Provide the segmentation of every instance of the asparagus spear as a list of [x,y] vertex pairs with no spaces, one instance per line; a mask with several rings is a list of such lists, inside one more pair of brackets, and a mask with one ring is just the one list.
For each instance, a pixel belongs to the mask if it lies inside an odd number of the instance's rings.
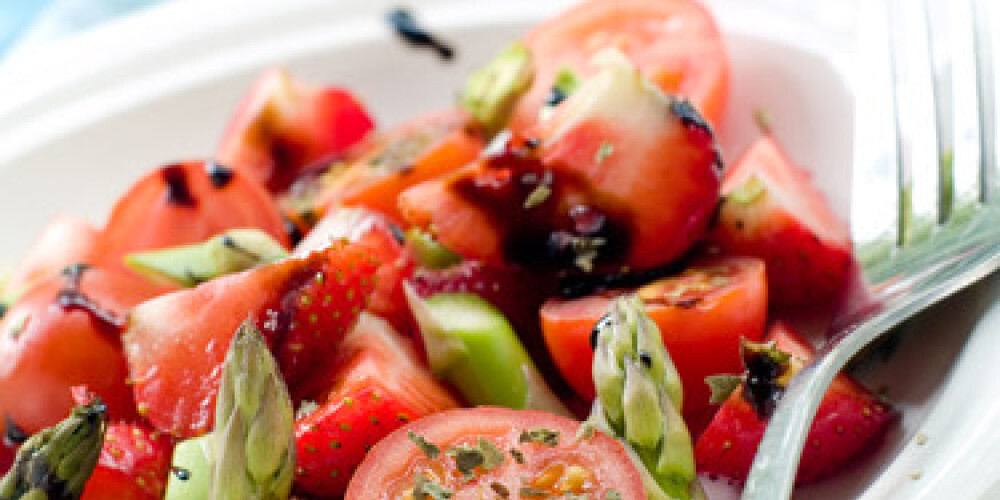
[[644,473],[649,499],[690,499],[698,490],[690,435],[680,414],[682,397],[680,378],[663,344],[656,324],[646,314],[641,300],[636,295],[617,299],[611,305],[607,317],[596,326],[597,342],[592,370],[598,396],[588,423],[615,436],[624,442],[637,466]]
[[236,332],[224,366],[216,405],[214,439],[214,469],[212,478],[211,499],[216,500],[283,500],[289,497],[294,474],[295,459],[294,420],[292,404],[276,363],[259,331],[247,320]]
[[0,500],[71,500],[79,498],[87,480],[93,472],[99,458],[107,426],[107,407],[96,398],[88,404],[75,407],[70,416],[57,424],[34,435],[22,444],[12,467],[0,481]]

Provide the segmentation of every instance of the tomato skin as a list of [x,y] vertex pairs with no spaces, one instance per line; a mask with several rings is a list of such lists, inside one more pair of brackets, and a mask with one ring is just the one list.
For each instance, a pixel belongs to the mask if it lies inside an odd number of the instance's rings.
[[297,80],[281,69],[274,69],[262,74],[243,100],[228,127],[216,153],[216,160],[243,172],[275,193],[285,190],[305,169],[322,160],[332,159],[362,139],[374,126],[372,119],[357,99],[346,90],[334,87],[315,87]]
[[[581,424],[573,420],[538,411],[485,407],[446,411],[415,421],[389,434],[373,448],[352,478],[344,500],[386,500],[395,497],[413,485],[415,474],[431,468],[442,485],[455,490],[454,500],[480,498],[480,491],[491,491],[491,482],[504,483],[509,491],[517,492],[522,485],[527,486],[551,467],[578,465],[586,470],[593,485],[594,498],[601,498],[614,489],[622,499],[637,500],[646,498],[641,478],[619,442],[599,432],[591,438],[573,440]],[[503,452],[515,447],[523,453],[525,464],[520,464],[507,453],[503,464],[490,471],[478,471],[473,479],[467,481],[454,469],[454,462],[445,452],[451,444],[474,444],[477,437],[489,438]],[[532,443],[519,443],[520,432],[542,428],[559,433],[559,444],[555,446]],[[429,460],[407,435],[411,432],[440,447],[441,453],[436,461]],[[557,492],[545,498],[556,498]]]
[[[78,308],[65,308],[59,304],[58,295],[66,286],[64,277],[55,277],[44,282],[19,299],[0,322],[0,374],[0,412],[8,416],[25,432],[34,433],[63,419],[72,409],[71,387],[83,385],[103,399],[114,419],[136,419],[135,405],[131,389],[126,383],[128,371],[119,336],[120,328],[102,322],[89,312]],[[119,270],[92,268],[82,272],[78,288],[83,295],[118,318],[124,317],[132,306],[169,289]]]
[[122,267],[122,257],[133,252],[200,242],[229,229],[242,228],[257,228],[266,232],[287,247],[289,243],[281,214],[271,197],[261,186],[244,174],[213,163],[198,160],[163,166],[149,173],[137,181],[115,204],[100,239],[97,262]]
[[38,284],[58,275],[63,268],[75,262],[88,262],[92,258],[99,234],[98,229],[84,219],[69,215],[58,215],[47,224],[11,275],[6,284],[0,292],[0,297],[15,295],[26,292]]
[[[767,309],[767,289],[763,261],[751,258],[718,258],[699,262],[683,275],[661,279],[637,290],[649,314],[659,327],[665,344],[682,379],[684,394],[683,413],[688,424],[695,433],[711,420],[713,409],[708,403],[710,392],[703,379],[707,376],[725,373],[738,373],[743,369],[738,348],[740,337],[758,341],[763,336]],[[595,397],[591,370],[593,352],[590,343],[591,332],[595,324],[607,311],[611,299],[617,292],[568,300],[551,300],[542,307],[540,314],[545,341],[560,372],[578,393],[589,399]],[[712,283],[713,277],[726,276],[725,283]],[[688,291],[670,299],[686,286]],[[697,269],[710,271],[698,275]]]
[[463,111],[455,109],[437,112],[416,118],[367,142],[360,157],[342,170],[331,174],[332,178],[317,202],[326,212],[338,206],[362,206],[378,211],[397,223],[404,220],[398,209],[398,197],[401,192],[413,185],[451,172],[475,160],[483,146],[483,139],[472,127],[468,117]]
[[688,98],[713,126],[719,127],[725,110],[729,87],[729,66],[727,50],[719,30],[710,14],[699,2],[692,0],[589,0],[536,27],[524,40],[531,51],[535,65],[535,79],[530,91],[520,99],[511,120],[511,127],[519,131],[538,121],[538,112],[548,95],[558,72],[569,67],[584,78],[597,71],[590,58],[604,47],[611,46],[623,51],[642,73],[667,94],[676,94]]

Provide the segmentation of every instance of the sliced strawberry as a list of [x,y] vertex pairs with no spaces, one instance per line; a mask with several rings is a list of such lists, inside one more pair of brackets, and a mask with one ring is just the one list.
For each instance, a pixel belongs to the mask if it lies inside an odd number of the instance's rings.
[[342,496],[355,469],[362,461],[370,448],[383,437],[411,420],[457,406],[454,400],[417,361],[406,340],[398,336],[385,321],[363,313],[355,328],[330,363],[326,374],[314,377],[312,393],[319,398],[320,407],[300,420],[296,425],[297,461],[296,490],[306,494],[325,497]]
[[804,305],[825,303],[838,296],[844,287],[851,262],[851,246],[848,225],[833,212],[822,193],[811,184],[808,173],[794,165],[783,152],[773,137],[763,136],[756,141],[731,171],[727,172],[722,185],[723,198],[719,211],[718,223],[709,239],[727,254],[761,257],[766,263],[770,297],[775,303],[783,305]]
[[313,87],[298,81],[282,70],[273,70],[263,74],[245,98],[229,125],[216,154],[217,160],[247,173],[273,192],[280,192],[289,186],[306,167],[324,159],[331,159],[359,141],[373,128],[373,121],[357,99],[345,90],[333,87]]
[[364,241],[335,245],[300,258],[291,258],[244,272],[227,276],[141,304],[132,311],[123,340],[139,409],[158,429],[188,437],[210,430],[222,363],[236,327],[248,317],[254,319],[277,357],[293,395],[297,394],[298,384],[309,378],[309,373],[319,362],[335,351],[371,292],[378,263],[372,246]]
[[[791,354],[787,370],[773,378],[764,377],[767,385],[755,384],[751,390],[746,381],[729,396],[708,427],[696,442],[695,455],[699,472],[722,476],[739,481],[745,480],[767,423],[767,411],[774,398],[780,397],[781,388],[813,352],[806,342],[785,324],[779,323],[771,328],[768,339],[776,342],[776,348]],[[820,405],[809,433],[800,463],[797,478],[799,484],[815,481],[831,475],[847,465],[850,460],[872,447],[895,416],[891,407],[846,375],[840,374],[832,383]],[[757,374],[752,367],[748,375]],[[745,380],[761,380],[748,376]],[[768,363],[753,365],[759,367]]]
[[108,427],[104,443],[98,463],[86,485],[81,500],[155,500],[162,499],[165,492],[171,460],[173,441],[169,436],[144,426],[119,423],[113,423]]

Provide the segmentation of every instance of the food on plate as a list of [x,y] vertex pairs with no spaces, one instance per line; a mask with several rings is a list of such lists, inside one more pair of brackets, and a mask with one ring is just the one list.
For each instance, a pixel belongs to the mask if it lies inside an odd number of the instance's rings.
[[[742,376],[725,377],[729,384],[719,383],[716,398],[725,401],[709,426],[697,441],[695,451],[699,471],[739,480],[745,480],[768,419],[789,380],[812,356],[812,348],[802,337],[785,324],[779,322],[771,327],[765,343],[743,343],[742,350],[745,369]],[[799,484],[824,478],[843,468],[860,453],[870,448],[894,418],[894,411],[883,401],[845,374],[840,374],[833,382],[820,404],[807,437],[796,479]]]
[[283,70],[272,70],[262,75],[240,105],[226,131],[214,157],[221,163],[230,166],[274,192],[282,191],[309,168],[323,161],[336,159],[364,137],[374,126],[372,119],[356,98],[346,90],[334,87],[315,87],[297,80]]
[[[767,290],[763,262],[757,259],[737,257],[714,257],[696,262],[680,273],[655,280],[635,290],[649,316],[655,321],[681,378],[684,391],[684,417],[696,432],[708,423],[715,409],[709,402],[709,390],[704,381],[706,376],[739,371],[742,367],[739,355],[739,339],[760,340],[763,335],[767,310]],[[561,373],[577,392],[591,399],[595,393],[589,362],[594,356],[595,327],[606,313],[609,305],[622,291],[610,291],[574,299],[549,299],[540,310],[542,330],[547,347]]]
[[479,498],[480,494],[504,498],[554,498],[567,495],[581,495],[603,499],[645,499],[641,478],[620,443],[600,432],[579,436],[580,423],[568,418],[537,411],[480,407],[447,411],[418,420],[392,433],[375,446],[352,479],[344,500],[373,500],[407,498]]
[[40,431],[23,443],[12,466],[0,480],[0,498],[18,500],[75,499],[79,498],[100,457],[107,427],[107,409],[98,398],[85,405],[77,406],[64,418],[53,426]]
[[[0,291],[0,470],[12,470],[0,484],[0,499],[48,488],[24,471],[30,461],[52,465],[65,457],[58,430],[80,425],[86,441],[58,471],[70,497],[199,500],[210,498],[315,499],[575,498],[647,500],[705,498],[698,472],[742,481],[772,409],[787,382],[812,352],[780,319],[785,313],[835,306],[853,258],[846,226],[770,133],[764,133],[734,165],[725,170],[716,135],[730,86],[727,50],[710,14],[696,0],[587,0],[532,30],[468,77],[454,104],[380,131],[349,89],[313,85],[277,69],[261,75],[227,127],[214,159],[185,161],[153,168],[121,196],[103,227],[67,215],[54,220]],[[842,374],[822,402],[800,469],[800,482],[820,481],[875,444],[894,416],[893,408]],[[408,13],[397,11],[389,17],[412,37],[438,40],[417,29]]]
[[375,444],[386,435],[409,422],[431,414],[457,407],[458,403],[417,358],[407,339],[401,338],[385,321],[363,312],[353,330],[342,344],[328,370],[314,378],[314,390],[310,392],[310,402],[295,426],[297,446],[296,489],[304,493],[326,497],[343,495],[354,471]]
[[163,498],[166,488],[174,443],[170,436],[152,429],[146,425],[117,422],[113,422],[108,425],[100,455],[93,472],[87,481],[81,497],[82,500],[157,500]]
[[288,245],[288,236],[278,207],[265,190],[245,174],[218,163],[205,161],[190,161],[167,165],[154,170],[135,183],[116,203],[98,240],[93,263],[111,266],[123,266],[123,257],[132,253],[200,242],[227,230],[242,228],[257,228],[269,234],[284,245]]
[[725,176],[721,189],[722,195],[717,224],[709,239],[726,254],[755,256],[764,259],[766,264],[770,299],[777,304],[787,306],[803,306],[827,303],[836,298],[843,290],[853,258],[848,227],[831,209],[822,193],[811,184],[808,173],[792,163],[773,137],[765,135],[759,138]]

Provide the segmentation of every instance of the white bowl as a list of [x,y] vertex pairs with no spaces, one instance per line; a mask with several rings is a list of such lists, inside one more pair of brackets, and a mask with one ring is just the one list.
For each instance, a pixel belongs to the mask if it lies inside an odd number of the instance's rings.
[[[177,159],[210,156],[239,99],[261,70],[281,64],[302,78],[350,87],[363,98],[383,126],[451,103],[464,75],[537,21],[560,11],[571,2],[522,0],[489,3],[436,0],[410,3],[424,24],[456,45],[459,57],[449,64],[397,41],[382,18],[395,1],[325,0],[264,1],[180,0],[151,8],[60,44],[6,61],[0,71],[0,213],[5,213],[0,263],[13,263],[54,213],[73,212],[101,221],[117,195],[145,170]],[[872,363],[861,375],[870,384],[884,387],[903,415],[881,448],[833,479],[797,491],[799,498],[996,498],[1000,493],[996,463],[1000,463],[1000,400],[986,392],[991,381],[1000,379],[998,337],[990,332],[1000,312],[991,308],[999,283],[993,279],[943,304],[911,323],[888,363]],[[849,214],[855,90],[864,80],[852,80],[852,11],[845,3],[827,0],[807,9],[792,3],[774,11],[775,3],[718,0],[710,4],[725,29],[733,65],[731,105],[720,137],[729,160],[756,135],[753,112],[767,109],[775,131],[794,159],[811,169],[840,215]],[[709,490],[721,498],[734,496],[734,488],[710,483]],[[826,20],[824,25],[802,23],[805,14]],[[927,439],[914,440],[919,430]]]

